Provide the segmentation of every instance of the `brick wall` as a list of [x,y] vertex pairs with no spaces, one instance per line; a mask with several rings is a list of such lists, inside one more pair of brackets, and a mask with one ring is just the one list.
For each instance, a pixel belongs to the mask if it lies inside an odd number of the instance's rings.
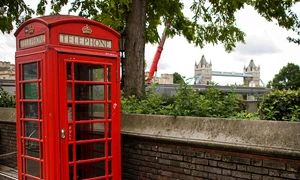
[[0,122],[0,164],[3,165],[14,168],[18,167],[17,166],[17,157],[16,150],[17,152],[16,139],[16,125],[15,123],[7,122]]
[[180,179],[185,180],[210,179],[229,180],[250,179],[257,180],[273,180],[296,179],[300,179],[300,160],[294,160],[286,158],[280,158],[242,153],[233,152],[204,148],[196,145],[180,143],[175,141],[166,141],[150,138],[144,138],[128,135],[122,135],[122,164],[123,180],[143,179],[151,179],[155,180],[159,179],[168,180]]

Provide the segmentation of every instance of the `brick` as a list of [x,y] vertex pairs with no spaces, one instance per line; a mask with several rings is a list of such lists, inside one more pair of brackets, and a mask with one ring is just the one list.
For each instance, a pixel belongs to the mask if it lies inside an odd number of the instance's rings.
[[251,160],[251,165],[256,166],[262,166],[263,162],[262,160],[254,159]]
[[191,149],[185,149],[181,150],[181,154],[180,152],[181,155],[193,157],[196,156],[196,152],[194,151],[189,150]]
[[257,167],[252,166],[248,166],[247,169],[248,172],[251,172],[259,174],[268,174],[268,169],[267,168]]
[[227,162],[231,162],[231,156],[224,155],[226,156],[222,156],[222,161]]
[[226,169],[222,169],[222,174],[228,176],[232,175],[231,174],[231,170]]
[[205,170],[204,169],[204,166],[202,165],[196,165],[196,170],[201,171]]
[[183,169],[183,173],[188,175],[191,174],[191,170],[189,169]]
[[217,167],[218,162],[213,160],[209,160],[209,166]]
[[299,172],[299,165],[293,164],[287,164],[287,171],[298,172]]
[[204,171],[207,172],[217,174],[222,174],[222,169],[220,168],[211,167],[207,166],[204,166]]
[[218,178],[219,177],[215,174],[212,174],[210,172],[208,178],[211,180],[217,180]]
[[160,171],[159,169],[158,174],[162,176],[172,177],[172,172],[161,170]]
[[205,153],[203,152],[196,152],[196,157],[200,158],[204,158],[205,157]]
[[232,171],[232,176],[235,177],[247,179],[251,179],[251,173],[236,171]]
[[221,160],[222,159],[222,155],[219,154],[205,153],[205,158],[208,159],[217,160]]
[[168,171],[178,173],[183,173],[184,171],[184,169],[179,167],[171,166],[169,166],[168,169]]
[[221,175],[217,175],[217,179],[220,180],[236,180],[236,178],[235,177],[225,176]]
[[263,180],[285,180],[287,179],[273,177],[267,176],[263,176]]
[[237,170],[242,171],[247,171],[247,166],[246,165],[242,165],[238,164],[237,166]]
[[182,161],[183,161],[183,156],[179,155],[169,154],[169,159],[173,160]]
[[172,153],[172,149],[168,147],[158,147],[158,150],[159,152]]
[[231,163],[232,162],[240,164],[243,164],[250,165],[251,163],[250,164],[251,160],[252,159],[241,157],[232,157],[231,159]]
[[236,164],[224,162],[218,162],[218,167],[222,167],[223,168],[235,170],[236,168]]
[[203,178],[207,178],[208,176],[208,174],[209,173],[200,171],[192,170],[191,175],[194,176],[200,177]]
[[167,159],[165,159],[159,158],[158,161],[160,164],[164,164],[169,165],[171,164],[171,160]]
[[180,174],[180,179],[189,180],[193,180],[195,179],[191,176],[186,175],[182,174]]
[[275,169],[285,170],[285,163],[280,162],[278,161],[274,161],[264,160],[263,163],[263,167],[265,167]]
[[206,159],[193,158],[192,161],[192,163],[204,165],[208,165],[208,160]]
[[263,176],[262,175],[252,174],[252,180],[262,180],[263,178]]
[[196,169],[196,165],[191,163],[180,162],[180,167],[187,169]]
[[183,161],[188,162],[192,162],[192,157],[186,156],[182,157],[184,158]]

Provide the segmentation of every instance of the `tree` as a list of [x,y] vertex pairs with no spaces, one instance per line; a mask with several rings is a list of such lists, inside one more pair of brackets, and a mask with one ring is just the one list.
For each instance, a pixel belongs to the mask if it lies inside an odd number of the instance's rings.
[[180,84],[184,82],[184,81],[183,77],[178,73],[176,71],[173,75],[173,83],[176,84]]
[[272,81],[271,80],[268,84],[268,86],[274,88],[272,89],[285,90],[291,89],[289,90],[295,90],[299,89],[300,85],[300,66],[292,63],[288,63],[287,66],[285,66],[280,70],[278,74],[276,74]]
[[[50,3],[54,14],[59,13],[62,7],[71,2],[71,6],[70,11],[78,12],[78,15],[96,20],[110,26],[116,30],[126,34],[126,49],[125,47],[126,58],[125,62],[126,76],[124,80],[124,92],[125,96],[133,95],[142,96],[144,92],[144,52],[146,43],[156,43],[160,41],[159,35],[157,31],[157,26],[161,24],[171,23],[171,27],[166,33],[168,36],[183,35],[188,41],[202,48],[206,44],[210,43],[215,44],[222,43],[228,52],[233,50],[236,42],[244,42],[244,34],[236,25],[235,13],[246,5],[253,6],[257,11],[261,15],[269,21],[276,21],[278,25],[287,29],[299,29],[296,25],[297,17],[290,8],[300,0],[200,0],[194,0],[190,8],[194,16],[190,19],[183,14],[184,2],[177,0],[81,0],[51,0]],[[12,26],[12,22],[20,22],[20,14],[24,14],[25,19],[32,15],[32,10],[25,6],[23,0],[7,0],[0,3],[0,14],[5,23]],[[36,15],[43,15],[45,12],[45,5],[49,3],[49,0],[41,0],[37,8]],[[0,28],[2,32],[8,32],[12,28],[7,28],[1,23]]]

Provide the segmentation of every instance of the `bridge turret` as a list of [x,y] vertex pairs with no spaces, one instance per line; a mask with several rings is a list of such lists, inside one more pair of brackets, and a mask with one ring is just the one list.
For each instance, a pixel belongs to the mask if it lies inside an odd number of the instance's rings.
[[244,77],[244,83],[245,85],[249,85],[250,82],[253,81],[255,85],[255,86],[259,86],[260,80],[260,66],[256,66],[252,58],[248,66],[249,67],[244,67],[244,73],[247,74],[251,74],[254,76],[252,77]]
[[[210,63],[207,62],[205,57],[203,54],[198,64],[196,62],[195,64],[194,75],[195,83],[197,84],[206,84],[211,82],[212,76],[212,64],[210,60]],[[199,79],[200,76],[202,76],[202,79],[198,82],[196,83],[196,80]]]

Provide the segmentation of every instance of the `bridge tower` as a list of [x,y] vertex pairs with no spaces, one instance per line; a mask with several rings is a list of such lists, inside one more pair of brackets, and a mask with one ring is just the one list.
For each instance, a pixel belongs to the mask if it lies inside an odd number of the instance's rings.
[[260,80],[260,66],[256,66],[254,63],[253,59],[252,58],[248,66],[249,67],[244,67],[244,73],[247,74],[251,74],[254,76],[252,77],[244,77],[244,83],[245,85],[249,85],[250,82],[253,81],[256,87],[259,86]]
[[[209,84],[211,82],[212,78],[212,62],[208,63],[205,58],[203,54],[202,57],[199,63],[197,64],[195,61],[194,72],[194,76],[195,80],[194,84]],[[199,80],[201,81],[196,81]]]

